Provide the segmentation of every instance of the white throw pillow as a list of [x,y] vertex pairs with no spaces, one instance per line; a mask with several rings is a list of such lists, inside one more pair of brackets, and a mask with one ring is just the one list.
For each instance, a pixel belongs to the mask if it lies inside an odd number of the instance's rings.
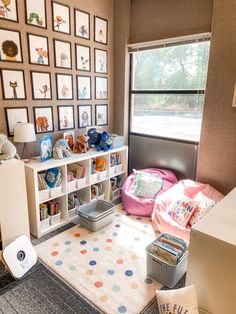
[[193,285],[191,286],[190,286],[175,290],[156,290],[156,294],[157,298],[159,313],[162,314],[179,314],[177,313],[186,314],[199,314],[198,307],[198,303],[196,291]]

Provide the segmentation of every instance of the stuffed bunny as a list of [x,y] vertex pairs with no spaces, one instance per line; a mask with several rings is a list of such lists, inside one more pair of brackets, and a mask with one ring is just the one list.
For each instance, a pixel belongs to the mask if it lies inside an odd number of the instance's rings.
[[14,145],[8,140],[6,135],[1,133],[0,134],[0,160],[6,160],[11,159],[15,157],[18,159],[20,159],[16,149]]

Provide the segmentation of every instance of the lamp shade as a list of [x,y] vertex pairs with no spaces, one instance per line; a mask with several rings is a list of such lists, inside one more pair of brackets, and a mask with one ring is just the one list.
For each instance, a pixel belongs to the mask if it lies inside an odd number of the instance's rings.
[[35,126],[31,123],[18,123],[14,125],[14,141],[17,142],[22,143],[26,143],[36,141],[36,137],[34,127]]

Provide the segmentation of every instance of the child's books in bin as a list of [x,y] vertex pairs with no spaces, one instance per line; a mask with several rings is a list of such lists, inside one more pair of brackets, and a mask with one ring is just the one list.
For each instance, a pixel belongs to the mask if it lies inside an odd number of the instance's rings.
[[45,178],[45,182],[46,180],[47,185],[49,188],[53,188],[59,185],[57,184],[60,182],[61,174],[60,168],[51,168],[46,171]]

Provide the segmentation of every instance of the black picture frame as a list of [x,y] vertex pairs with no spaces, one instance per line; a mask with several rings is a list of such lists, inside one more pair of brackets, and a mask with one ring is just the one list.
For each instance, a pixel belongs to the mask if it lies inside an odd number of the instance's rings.
[[[72,69],[72,51],[71,42],[57,39],[54,38],[53,40],[54,54],[54,64],[55,68],[59,68]],[[57,55],[56,46],[56,42],[58,42],[63,43],[67,45],[69,44],[69,48],[70,52],[69,50],[70,61],[70,65],[69,67],[67,66],[61,66],[63,65],[59,66],[57,63]]]
[[[85,75],[76,75],[77,92],[77,99],[80,100],[91,100],[92,98],[92,87],[91,76]],[[90,97],[85,98],[81,96],[79,89],[79,78],[82,78],[89,79],[90,95]]]
[[[108,105],[106,104],[96,104],[95,107],[95,125],[100,126],[104,126],[108,125]],[[98,115],[97,117],[98,113],[99,107],[105,107],[105,111],[106,115],[105,119],[105,123],[99,123],[98,119]]]
[[[43,66],[50,66],[50,60],[49,47],[49,43],[48,38],[49,37],[27,32],[28,47],[29,63],[29,64],[33,64]],[[31,47],[30,36],[39,37],[37,38],[42,38],[46,39],[47,47],[47,52],[46,50],[42,51],[47,54],[44,55],[47,55],[47,58],[44,57],[43,54],[43,52],[40,56],[38,52],[38,60],[34,62],[31,59],[31,53],[33,48]],[[46,59],[48,60],[48,63],[44,63],[44,59]],[[38,49],[42,49],[41,45],[39,45],[39,48],[37,48]],[[40,62],[38,61],[41,60]],[[35,49],[36,50],[36,48]]]
[[[18,3],[17,1],[19,0],[13,0],[15,1],[16,15],[16,19],[12,19],[5,17],[0,17],[0,20],[4,20],[13,22],[18,23],[19,23],[18,7]],[[4,14],[3,10],[4,11],[8,9],[5,8],[3,8],[2,14]]]
[[[28,10],[27,3],[28,0],[26,0],[24,1],[25,3],[25,23],[28,25],[39,28],[46,29],[47,29],[47,15],[46,0],[42,0],[40,1],[44,2],[44,14],[45,22],[45,26],[42,26],[30,23],[29,21],[28,12],[29,14]],[[32,16],[31,17],[32,19],[37,21],[37,14],[36,12],[32,12]],[[38,0],[37,1],[33,0],[29,0],[30,1],[31,1],[35,3],[37,3]],[[38,16],[38,20],[40,21],[40,16]],[[40,23],[39,21],[38,23]]]
[[[78,121],[78,128],[83,128],[88,127],[93,125],[92,122],[92,105],[90,104],[85,104],[81,105],[77,105]],[[80,109],[82,108],[86,108],[84,107],[89,107],[90,109],[90,123],[88,124],[81,125],[81,114]]]
[[18,122],[24,122],[28,123],[29,121],[28,107],[4,107],[6,121],[8,137],[13,137],[14,135],[14,133],[11,133],[10,127],[11,127],[9,119],[9,116],[8,111],[12,110],[16,110],[16,111],[18,114],[20,109],[24,109],[24,110],[26,114],[26,119],[27,117],[26,121],[15,121],[15,123],[13,123],[13,125]]
[[[71,35],[71,23],[70,10],[70,6],[54,1],[51,2],[52,19],[52,30],[59,33],[63,33],[69,35]],[[65,7],[68,11],[68,21],[65,23],[69,23],[69,29],[67,33],[67,31],[63,31],[59,30],[59,26],[58,25],[58,30],[55,29],[56,26],[54,26],[54,21],[55,23],[54,17],[55,13],[54,12],[54,4],[56,4],[56,5]]]
[[[76,64],[76,70],[81,71],[87,72],[91,72],[91,47],[86,45],[78,44],[76,42],[75,46],[75,50]],[[89,51],[89,68],[88,70],[78,66],[78,52],[77,54],[78,50],[77,51],[78,47],[82,47],[88,49]]]
[[[108,20],[104,18],[98,16],[94,16],[94,42],[101,43],[99,44],[107,45],[108,43]],[[99,21],[99,20],[103,22],[105,22],[106,27],[105,32],[105,40],[99,39],[99,36],[97,34],[97,21]]]
[[[6,100],[14,100],[12,101],[19,100],[26,100],[27,98],[26,92],[25,77],[24,70],[19,69],[15,69],[3,68],[1,70],[1,77],[2,87],[3,99]],[[13,72],[19,72],[22,74],[22,78],[23,86],[24,97],[17,97],[17,92],[16,88],[19,87],[18,84],[15,86],[12,85],[12,86],[9,85],[5,86],[4,77],[4,71]],[[8,87],[12,87],[12,89],[13,97],[7,97],[6,94],[6,88]],[[11,81],[10,82],[8,78],[8,83],[10,83]],[[13,82],[11,83],[14,83],[18,81]]]
[[[52,85],[51,74],[50,72],[38,71],[31,70],[30,72],[31,78],[32,97],[33,100],[52,100]],[[34,82],[34,74],[37,74],[48,75],[49,79],[50,89],[50,97],[43,97],[43,95],[40,99],[40,97],[36,97],[35,93]],[[42,95],[46,92],[42,90],[43,91],[40,90],[40,92]]]
[[[56,86],[57,96],[57,100],[71,100],[75,99],[73,97],[73,75],[71,74],[59,73],[55,73],[56,79]],[[72,78],[71,79],[71,97],[66,98],[68,97],[64,96],[66,97],[60,97],[59,90],[59,79],[60,75],[61,77],[63,76]],[[65,92],[66,94],[66,90],[65,88]],[[62,89],[61,90],[62,92]]]
[[[94,72],[100,74],[108,74],[108,51],[103,49],[98,48],[94,48]],[[101,51],[105,53],[106,57],[105,71],[97,71],[97,52],[100,51]]]
[[[59,105],[57,106],[58,120],[58,128],[60,131],[63,130],[71,130],[75,128],[74,112],[74,106],[72,105]],[[73,126],[71,127],[61,127],[60,109],[61,108],[69,108],[71,107],[72,109],[72,113],[73,117],[72,120]]]
[[[98,100],[107,100],[108,98],[108,77],[99,76],[95,76],[95,99]],[[103,97],[98,97],[98,90],[97,91],[98,83],[98,79],[101,79],[106,81],[106,97],[102,96]],[[102,95],[104,95],[104,91],[103,90]],[[101,90],[99,93],[100,94],[101,94]]]
[[2,59],[1,51],[0,54],[0,61],[3,62],[21,63],[25,62],[24,61],[22,52],[22,48],[21,33],[19,31],[11,29],[0,27],[0,46],[2,47],[3,42],[7,41],[11,41],[12,43],[12,39],[10,36],[10,38],[3,41],[1,41],[2,37],[1,35],[1,31],[11,32],[12,33],[16,33],[18,34],[18,38],[20,47],[17,47],[18,51],[20,51],[20,54],[21,60],[14,60],[14,57],[15,57],[19,54],[18,53],[14,56],[8,56],[11,59]]
[[[35,106],[33,107],[34,119],[35,132],[36,134],[49,133],[54,132],[54,123],[53,110],[53,106]],[[48,119],[43,121],[42,118],[47,118],[47,116],[38,117],[37,114],[37,109],[42,110],[43,110],[45,115],[46,115],[46,109],[50,109],[51,119],[51,121],[52,129],[50,130],[45,129],[47,128]],[[41,119],[37,124],[37,121],[40,117]],[[41,131],[38,129],[41,128]],[[50,127],[50,124],[49,125]]]
[[[91,27],[90,22],[90,13],[89,13],[85,11],[79,10],[81,9],[74,8],[74,34],[76,37],[83,38],[83,39],[90,40]],[[77,30],[76,23],[77,25],[77,20],[76,13],[79,12],[83,14],[88,16],[88,27],[89,25],[88,37],[86,37],[82,35],[78,35]]]

